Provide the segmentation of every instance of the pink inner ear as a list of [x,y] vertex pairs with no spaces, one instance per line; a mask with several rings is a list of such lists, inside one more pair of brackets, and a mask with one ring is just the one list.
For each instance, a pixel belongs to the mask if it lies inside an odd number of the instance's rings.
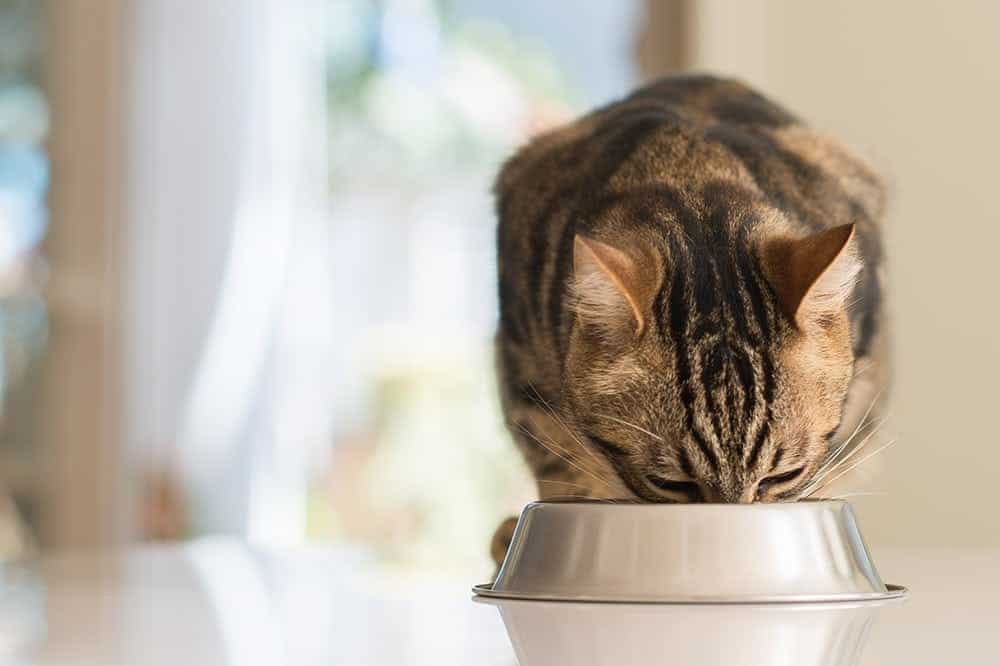
[[604,243],[578,235],[574,239],[574,265],[573,288],[576,312],[584,319],[609,331],[629,327],[636,336],[642,333],[645,323],[644,311],[642,303],[644,279],[641,265],[623,251]]
[[861,266],[853,241],[855,231],[853,223],[832,228],[802,239],[779,239],[768,242],[763,250],[765,268],[785,312],[792,320],[801,325],[829,317],[844,305],[853,288]]

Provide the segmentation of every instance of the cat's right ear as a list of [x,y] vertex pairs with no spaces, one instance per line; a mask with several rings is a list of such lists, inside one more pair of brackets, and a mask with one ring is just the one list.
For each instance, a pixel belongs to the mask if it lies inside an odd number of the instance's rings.
[[644,280],[642,263],[623,251],[610,245],[576,234],[574,242],[572,293],[573,307],[583,325],[594,328],[602,333],[616,336],[633,335],[637,337],[642,334],[646,324],[644,312],[644,287],[648,281]]
[[763,256],[765,269],[786,315],[800,328],[809,328],[813,322],[826,320],[830,315],[843,310],[862,266],[855,244],[855,224],[845,224],[799,239],[776,239],[765,245]]

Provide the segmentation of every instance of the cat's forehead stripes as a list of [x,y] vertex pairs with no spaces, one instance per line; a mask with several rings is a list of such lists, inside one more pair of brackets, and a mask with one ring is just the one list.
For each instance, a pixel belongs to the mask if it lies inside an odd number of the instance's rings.
[[[664,348],[672,349],[676,384],[688,430],[699,454],[713,470],[719,471],[724,460],[731,467],[756,467],[769,434],[775,388],[774,363],[770,347],[777,321],[773,300],[745,241],[739,244],[729,237],[734,225],[717,219],[712,238],[700,237],[698,228],[691,227],[691,233],[676,234],[670,240],[672,267],[654,302],[654,314]],[[745,227],[732,234],[746,237]],[[684,218],[691,211],[676,211]],[[744,219],[737,222],[748,224],[752,220]]]

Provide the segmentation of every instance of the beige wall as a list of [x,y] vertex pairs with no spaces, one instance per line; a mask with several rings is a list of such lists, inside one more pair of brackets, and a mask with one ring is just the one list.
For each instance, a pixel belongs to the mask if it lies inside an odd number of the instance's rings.
[[886,236],[892,274],[896,364],[893,409],[898,445],[882,456],[881,464],[860,489],[887,491],[887,496],[856,498],[870,541],[877,543],[1000,544],[997,491],[1000,472],[997,395],[1000,358],[997,270],[1000,266],[1000,56],[1000,2],[804,2],[797,0],[710,1],[695,2],[692,64],[697,68],[738,75],[757,85],[817,125],[864,149],[889,175],[894,189]]

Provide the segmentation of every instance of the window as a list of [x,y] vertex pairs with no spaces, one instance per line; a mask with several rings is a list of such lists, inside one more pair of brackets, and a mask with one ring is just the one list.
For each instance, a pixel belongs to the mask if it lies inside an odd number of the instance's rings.
[[48,163],[43,147],[48,129],[48,107],[40,86],[41,14],[39,3],[29,0],[1,0],[0,5],[0,557],[19,554],[28,544],[25,522],[37,527],[37,453],[33,431],[33,386],[36,379],[36,367],[45,343],[47,332],[46,308],[42,293],[47,268],[39,247],[47,226]]

